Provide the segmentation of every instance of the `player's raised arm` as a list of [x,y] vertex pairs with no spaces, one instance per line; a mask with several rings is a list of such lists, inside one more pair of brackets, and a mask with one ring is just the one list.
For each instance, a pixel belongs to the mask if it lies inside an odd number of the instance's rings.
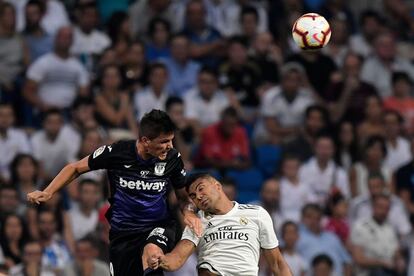
[[196,249],[195,244],[189,240],[184,239],[179,242],[176,246],[171,253],[164,255],[159,256],[158,264],[153,263],[153,268],[159,267],[166,271],[173,271],[177,270],[183,266],[186,261]]
[[27,195],[27,200],[32,203],[40,204],[42,202],[48,201],[54,194],[67,184],[68,184],[76,178],[83,173],[90,171],[88,164],[88,160],[89,156],[88,156],[78,161],[71,163],[65,166],[52,181],[43,191],[39,191],[39,190],[32,192]]
[[278,247],[275,248],[271,249],[265,249],[264,248],[263,253],[273,275],[276,276],[291,276],[293,275],[288,265],[284,259]]

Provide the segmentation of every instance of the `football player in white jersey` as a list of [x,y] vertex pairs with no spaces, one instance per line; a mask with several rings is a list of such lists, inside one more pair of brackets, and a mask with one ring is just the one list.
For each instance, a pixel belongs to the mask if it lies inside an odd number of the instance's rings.
[[275,233],[270,215],[261,206],[240,204],[229,200],[223,191],[221,184],[211,175],[204,173],[198,173],[188,177],[186,187],[191,198],[200,210],[199,214],[204,228],[203,236],[199,238],[187,227],[184,231],[182,238],[170,254],[153,256],[148,265],[154,269],[160,267],[167,271],[174,271],[180,268],[194,251],[198,249],[198,272],[200,276],[215,275],[223,275],[252,276],[258,274],[258,265],[261,249],[273,275],[291,276],[292,274],[278,247],[279,244]]

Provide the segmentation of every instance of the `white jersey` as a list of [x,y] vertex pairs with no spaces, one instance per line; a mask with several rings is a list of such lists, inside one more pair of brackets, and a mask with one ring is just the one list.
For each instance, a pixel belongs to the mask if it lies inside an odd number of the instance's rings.
[[199,213],[204,229],[203,235],[199,239],[187,226],[181,239],[189,240],[197,246],[198,254],[198,267],[207,269],[216,274],[225,276],[229,275],[246,276],[258,275],[258,265],[261,248],[266,249],[271,249],[276,248],[279,244],[273,226],[271,218],[267,211],[260,206],[254,205],[238,204],[236,201],[233,208],[226,215],[213,215],[200,211]]

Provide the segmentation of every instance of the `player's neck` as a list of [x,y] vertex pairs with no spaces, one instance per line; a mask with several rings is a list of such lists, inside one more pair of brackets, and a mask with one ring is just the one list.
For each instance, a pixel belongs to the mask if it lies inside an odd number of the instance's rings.
[[220,201],[220,203],[217,207],[212,213],[216,214],[217,215],[224,215],[231,211],[233,209],[234,205],[235,204],[231,201],[227,199],[225,200]]

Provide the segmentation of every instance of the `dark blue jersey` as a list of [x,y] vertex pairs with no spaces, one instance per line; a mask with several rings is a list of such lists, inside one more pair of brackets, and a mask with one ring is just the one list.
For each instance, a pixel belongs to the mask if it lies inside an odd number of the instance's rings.
[[109,145],[103,146],[97,149],[89,157],[88,164],[91,170],[102,169],[107,169],[110,186],[110,199],[111,207],[108,212],[111,230],[116,232],[127,231],[147,231],[160,224],[166,222],[171,219],[167,201],[167,192],[171,187],[178,189],[184,187],[185,172],[183,163],[179,153],[174,149],[170,150],[165,160],[160,160],[157,158],[153,158],[146,160],[141,159],[136,150],[136,141],[122,141]]

